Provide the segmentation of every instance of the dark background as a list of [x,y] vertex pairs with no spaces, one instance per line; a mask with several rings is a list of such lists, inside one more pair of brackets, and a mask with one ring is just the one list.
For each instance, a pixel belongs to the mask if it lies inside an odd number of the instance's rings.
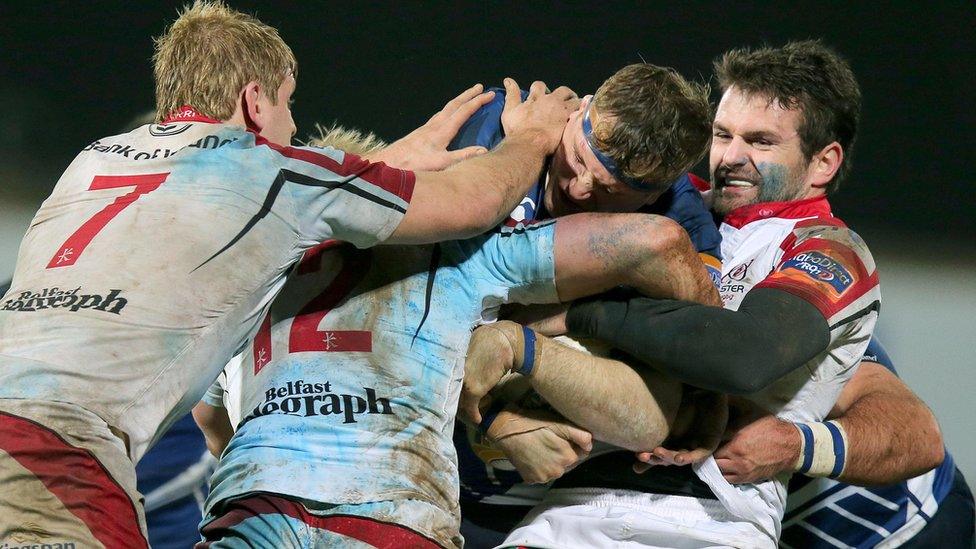
[[[593,91],[615,69],[640,60],[673,66],[690,78],[710,79],[712,59],[730,47],[782,43],[791,39],[819,37],[848,57],[862,85],[864,105],[852,176],[833,201],[837,212],[867,237],[907,234],[953,237],[952,245],[974,250],[971,181],[976,125],[972,102],[976,67],[976,2],[917,4],[913,6],[834,3],[808,4],[721,2],[667,6],[662,3],[424,2],[358,2],[284,3],[236,1],[231,4],[277,27],[300,61],[294,113],[301,137],[310,134],[314,122],[334,122],[372,130],[390,140],[417,126],[458,91],[477,81],[496,86],[508,74],[526,86],[534,79],[571,86],[581,94]],[[175,17],[179,2],[38,3],[5,3],[0,12],[2,61],[0,135],[5,194],[37,202],[49,192],[60,172],[79,149],[96,138],[117,132],[138,114],[152,108],[151,38]]]

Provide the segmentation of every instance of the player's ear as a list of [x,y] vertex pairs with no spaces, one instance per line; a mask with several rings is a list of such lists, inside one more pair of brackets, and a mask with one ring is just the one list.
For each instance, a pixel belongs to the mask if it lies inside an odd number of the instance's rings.
[[821,189],[826,188],[840,168],[843,161],[844,153],[842,146],[836,141],[827,145],[817,153],[815,153],[808,168],[809,175],[811,179],[811,186]]
[[259,133],[263,127],[261,112],[261,101],[262,91],[258,82],[254,81],[249,81],[242,90],[240,98],[241,104],[241,109],[247,128]]

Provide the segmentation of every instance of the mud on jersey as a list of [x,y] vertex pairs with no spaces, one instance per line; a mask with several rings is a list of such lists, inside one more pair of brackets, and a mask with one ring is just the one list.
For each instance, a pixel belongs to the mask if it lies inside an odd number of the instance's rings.
[[[216,388],[208,392],[206,403],[240,409],[241,420],[213,478],[208,513],[221,502],[249,492],[266,491],[327,504],[353,504],[397,500],[401,517],[370,516],[374,519],[401,523],[445,545],[455,545],[459,521],[457,463],[451,438],[470,332],[481,321],[492,320],[502,302],[556,302],[552,242],[555,224],[547,222],[515,230],[431,246],[383,246],[360,252],[342,244],[327,244],[308,252],[274,304],[270,316],[247,349],[239,373],[227,373],[241,389],[224,395]],[[413,504],[417,513],[402,512]]]
[[334,237],[368,247],[385,239],[401,221],[413,189],[414,174],[370,163],[337,150],[275,146],[242,128],[213,122],[186,108],[176,120],[141,127],[125,134],[100,139],[84,148],[63,174],[53,192],[37,212],[23,240],[11,288],[0,302],[0,398],[28,398],[69,402],[88,409],[128,436],[132,460],[137,460],[166,425],[188,412],[227,361],[254,331],[290,267],[308,247]]
[[[755,204],[732,211],[721,224],[723,264],[720,292],[725,308],[736,310],[746,294],[754,288],[774,288],[791,293],[814,305],[824,317],[830,330],[830,340],[827,349],[805,364],[748,398],[764,410],[788,421],[818,421],[826,417],[846,383],[853,374],[870,339],[880,308],[880,293],[874,260],[862,239],[833,216],[825,197],[792,202]],[[731,485],[722,477],[713,457],[694,467],[697,474],[732,513],[759,526],[774,539],[778,538],[785,505],[787,476],[758,484]]]

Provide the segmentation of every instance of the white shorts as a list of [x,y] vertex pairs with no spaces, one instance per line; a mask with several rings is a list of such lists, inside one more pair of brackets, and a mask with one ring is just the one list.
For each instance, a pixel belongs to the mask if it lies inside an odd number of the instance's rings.
[[777,543],[753,524],[737,518],[730,513],[716,500],[654,494],[623,490],[575,488],[552,490],[509,535],[500,547],[525,547],[545,549],[642,548],[693,548],[698,549],[724,547],[749,548],[775,548]]

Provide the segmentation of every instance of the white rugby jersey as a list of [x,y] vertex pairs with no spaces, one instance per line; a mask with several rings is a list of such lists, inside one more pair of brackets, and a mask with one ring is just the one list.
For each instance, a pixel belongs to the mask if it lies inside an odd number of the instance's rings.
[[[212,514],[219,503],[251,492],[271,492],[326,504],[360,504],[355,512],[374,519],[404,525],[446,546],[459,545],[458,475],[452,433],[470,333],[481,321],[493,321],[502,302],[549,303],[558,301],[554,280],[553,246],[554,222],[546,222],[523,228],[430,246],[385,246],[363,251],[332,242],[308,251],[243,355],[243,363],[228,369],[226,388],[213,387],[204,400],[210,405],[227,407],[237,424],[236,433],[222,455],[212,482],[206,510]],[[396,517],[367,504],[392,500],[397,502]]]
[[[747,293],[754,288],[774,288],[794,294],[812,304],[822,313],[830,329],[830,342],[826,350],[803,366],[784,376],[765,389],[747,397],[764,410],[788,421],[818,421],[826,417],[846,383],[853,374],[870,339],[880,309],[880,292],[874,260],[862,239],[832,214],[826,198],[815,198],[802,201],[754,204],[732,211],[721,224],[723,264],[720,292],[725,308],[736,310]],[[732,513],[759,526],[775,541],[779,536],[785,504],[787,476],[758,484],[731,485],[722,476],[712,457],[694,468],[698,475]]]
[[244,128],[217,123],[186,107],[161,124],[146,125],[125,134],[100,139],[84,148],[63,174],[50,197],[42,204],[23,239],[11,288],[0,302],[0,398],[24,398],[70,402],[88,409],[128,436],[131,458],[136,461],[170,422],[188,412],[227,362],[255,330],[293,263],[310,247],[333,237],[367,248],[389,237],[404,216],[413,188],[415,175],[330,149],[276,146]]

